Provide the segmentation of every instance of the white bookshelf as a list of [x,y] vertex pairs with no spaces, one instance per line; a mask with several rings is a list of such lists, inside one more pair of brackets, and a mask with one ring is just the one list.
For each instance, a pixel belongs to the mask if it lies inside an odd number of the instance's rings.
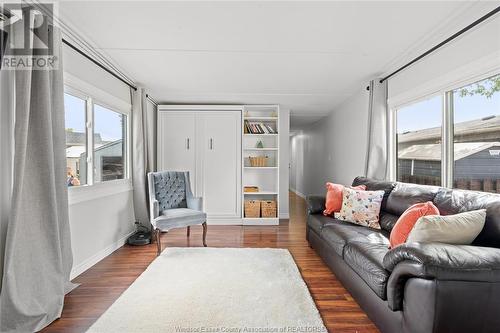
[[[247,105],[243,107],[242,136],[242,201],[243,225],[279,225],[279,135],[280,131],[279,126],[279,105]],[[276,217],[265,218],[263,217],[245,217],[244,206],[245,200],[274,200],[277,205],[277,212]],[[249,156],[254,157],[263,156],[267,157],[267,164],[264,166],[250,166]],[[260,129],[264,129],[265,133],[249,133],[249,129],[246,125],[247,123],[260,125]],[[258,186],[259,192],[244,192],[245,186]],[[263,147],[258,147],[257,142],[262,142]],[[272,132],[263,125],[270,127],[274,131]]]

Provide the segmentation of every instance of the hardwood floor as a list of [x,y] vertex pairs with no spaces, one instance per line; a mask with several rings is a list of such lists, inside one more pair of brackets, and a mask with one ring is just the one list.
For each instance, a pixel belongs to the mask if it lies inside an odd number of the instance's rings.
[[[267,247],[287,248],[291,252],[314,299],[329,332],[361,333],[378,331],[374,325],[318,256],[309,246],[305,238],[306,219],[305,210],[305,201],[291,192],[290,197],[290,222],[283,222],[278,226],[255,227],[227,226],[209,226],[207,238],[208,245],[212,247]],[[111,305],[134,281],[156,257],[156,244],[137,247],[127,246],[122,247],[74,280],[81,285],[66,296],[64,309],[61,318],[53,323],[41,332],[83,332],[95,322]],[[175,230],[161,237],[163,247],[202,246],[201,236],[202,226],[191,228],[191,238],[186,238],[186,229]]]

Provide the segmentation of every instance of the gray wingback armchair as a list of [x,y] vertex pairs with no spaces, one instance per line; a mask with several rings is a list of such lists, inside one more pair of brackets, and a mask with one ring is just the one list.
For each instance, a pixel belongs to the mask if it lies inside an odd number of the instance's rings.
[[156,237],[158,256],[161,252],[160,232],[167,232],[172,229],[184,227],[187,227],[187,236],[190,237],[190,225],[202,224],[203,228],[203,244],[206,248],[206,236],[207,232],[206,215],[202,210],[202,197],[193,197],[189,179],[189,172],[164,171],[162,172],[152,172],[148,173],[148,181],[151,223],[154,229]]

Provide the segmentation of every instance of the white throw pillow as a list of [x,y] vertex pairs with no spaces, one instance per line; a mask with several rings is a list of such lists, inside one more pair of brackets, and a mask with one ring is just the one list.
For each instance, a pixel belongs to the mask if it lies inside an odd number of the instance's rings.
[[436,215],[423,216],[419,218],[409,235],[406,242],[420,242],[425,243],[436,242],[460,245],[468,245],[472,243],[484,227],[486,216],[486,209],[481,209],[457,214],[444,216]]
[[335,218],[356,224],[377,229],[381,229],[379,222],[379,215],[384,194],[384,191],[370,191],[356,190],[344,187],[343,192],[343,198],[341,212],[333,214]]

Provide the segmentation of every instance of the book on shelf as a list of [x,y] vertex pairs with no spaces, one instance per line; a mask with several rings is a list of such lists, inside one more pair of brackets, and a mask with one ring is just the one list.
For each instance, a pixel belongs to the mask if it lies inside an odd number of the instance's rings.
[[244,133],[249,134],[277,134],[277,132],[274,127],[269,124],[268,124],[261,122],[251,122],[247,120],[245,120],[244,125]]

